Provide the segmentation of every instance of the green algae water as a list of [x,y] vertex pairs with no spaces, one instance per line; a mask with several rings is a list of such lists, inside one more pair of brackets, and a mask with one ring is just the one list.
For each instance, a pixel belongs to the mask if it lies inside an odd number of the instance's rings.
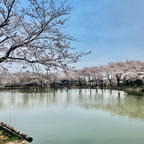
[[32,137],[34,138],[33,144],[144,144],[144,97],[128,96],[123,92],[121,91],[99,90],[91,89],[73,89],[71,90],[60,90],[34,93],[30,92],[25,93],[16,91],[10,91],[0,92],[0,121],[4,121],[8,123]]

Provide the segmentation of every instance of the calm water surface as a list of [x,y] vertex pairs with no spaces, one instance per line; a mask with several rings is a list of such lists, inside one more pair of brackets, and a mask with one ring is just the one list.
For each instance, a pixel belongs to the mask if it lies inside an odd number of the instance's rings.
[[103,90],[94,90],[89,89],[81,90],[76,89],[74,90],[62,90],[52,91],[40,93],[25,93],[13,91],[0,92],[0,121],[5,121],[22,131],[28,134],[34,138],[33,144],[144,144],[144,98],[140,97],[127,96],[124,92],[117,91]]

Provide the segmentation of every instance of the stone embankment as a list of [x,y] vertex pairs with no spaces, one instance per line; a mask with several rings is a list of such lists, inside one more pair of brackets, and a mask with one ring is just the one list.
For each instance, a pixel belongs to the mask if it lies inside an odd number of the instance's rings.
[[27,144],[27,142],[32,142],[33,140],[33,138],[28,136],[27,135],[22,133],[22,132],[17,130],[11,126],[6,123],[2,122],[0,124],[0,144]]
[[9,138],[8,136],[4,135],[3,134],[1,130],[0,132],[0,144],[27,144],[27,142],[22,140],[16,140],[13,138]]

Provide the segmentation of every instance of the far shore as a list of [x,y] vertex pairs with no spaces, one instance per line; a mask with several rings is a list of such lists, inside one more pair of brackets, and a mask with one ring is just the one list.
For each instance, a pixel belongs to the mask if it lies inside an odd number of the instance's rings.
[[144,86],[139,87],[135,86],[131,87],[119,86],[121,87],[113,86],[111,87],[107,86],[103,87],[97,86],[98,87],[92,86],[75,86],[73,85],[68,87],[66,86],[52,86],[54,87],[48,86],[26,86],[20,85],[18,86],[10,85],[8,86],[1,86],[0,88],[1,92],[3,90],[20,90],[24,92],[32,91],[36,92],[50,90],[65,89],[102,89],[117,90],[123,91],[127,93],[128,95],[143,96],[144,96]]

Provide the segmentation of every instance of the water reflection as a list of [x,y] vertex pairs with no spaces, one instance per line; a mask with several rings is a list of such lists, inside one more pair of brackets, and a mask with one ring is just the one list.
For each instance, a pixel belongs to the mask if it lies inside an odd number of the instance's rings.
[[55,105],[63,107],[70,107],[75,106],[80,107],[83,109],[94,109],[92,110],[100,109],[107,110],[114,114],[123,115],[125,115],[131,118],[140,118],[144,120],[144,97],[140,97],[126,96],[125,92],[119,91],[105,90],[85,89],[76,89],[72,90],[63,90],[51,91],[40,93],[24,93],[15,91],[7,92],[0,92],[0,111],[3,111],[3,109],[12,109],[10,108],[17,109],[30,108],[30,109],[55,106]]

